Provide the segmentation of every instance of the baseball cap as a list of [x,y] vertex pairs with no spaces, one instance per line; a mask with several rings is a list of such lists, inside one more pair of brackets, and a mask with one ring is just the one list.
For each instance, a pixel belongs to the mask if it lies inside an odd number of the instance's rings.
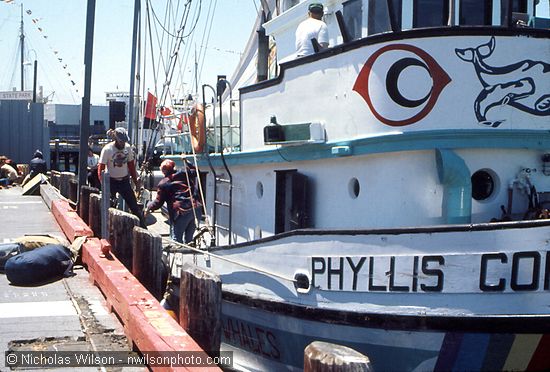
[[323,13],[323,9],[324,9],[322,4],[320,3],[311,3],[308,8],[309,11],[313,13]]
[[128,137],[126,129],[122,127],[116,127],[113,134],[115,140],[123,142],[129,142],[129,137]]

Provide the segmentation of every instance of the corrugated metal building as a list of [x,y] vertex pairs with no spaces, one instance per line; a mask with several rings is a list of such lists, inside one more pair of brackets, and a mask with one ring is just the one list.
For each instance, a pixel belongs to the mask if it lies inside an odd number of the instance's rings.
[[49,139],[49,129],[44,119],[44,104],[15,100],[0,100],[0,155],[4,155],[12,159],[18,163],[29,163],[35,150],[39,149],[43,152],[45,161],[49,164],[50,160]]

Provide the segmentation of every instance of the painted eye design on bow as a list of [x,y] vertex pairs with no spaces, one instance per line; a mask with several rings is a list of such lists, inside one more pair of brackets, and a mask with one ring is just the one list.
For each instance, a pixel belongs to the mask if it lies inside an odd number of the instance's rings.
[[392,126],[406,126],[417,122],[425,117],[433,108],[444,87],[451,82],[451,78],[433,58],[423,50],[415,46],[403,44],[396,44],[383,47],[375,52],[367,59],[356,80],[353,89],[365,100],[374,116],[384,124]]

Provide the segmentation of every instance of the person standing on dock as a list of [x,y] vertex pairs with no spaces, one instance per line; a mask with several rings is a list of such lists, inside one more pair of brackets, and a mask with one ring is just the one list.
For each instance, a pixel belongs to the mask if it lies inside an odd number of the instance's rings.
[[184,242],[183,238],[185,237],[185,243],[191,242],[196,228],[196,221],[198,222],[202,216],[202,205],[199,200],[197,171],[195,167],[189,163],[185,161],[184,169],[177,171],[174,161],[167,159],[162,162],[160,168],[165,177],[158,183],[156,199],[147,205],[147,214],[161,207],[166,202],[169,215],[170,227],[170,238],[180,243]]
[[142,211],[138,205],[135,193],[132,189],[130,182],[131,177],[138,191],[141,187],[141,182],[137,174],[135,164],[135,156],[132,147],[128,144],[129,140],[126,129],[119,127],[113,130],[109,130],[106,134],[114,140],[105,145],[102,150],[99,158],[98,169],[97,169],[99,181],[101,182],[104,170],[107,169],[109,173],[111,197],[115,196],[117,192],[122,196],[132,213],[139,218],[141,227],[146,228],[145,219]]
[[325,23],[322,19],[324,10],[323,5],[319,3],[311,3],[308,8],[308,18],[299,24],[295,34],[296,38],[295,47],[296,45],[296,56],[297,58],[309,55],[314,54],[315,50],[313,44],[312,39],[316,40],[320,49],[326,49],[329,44],[329,37],[327,25]]

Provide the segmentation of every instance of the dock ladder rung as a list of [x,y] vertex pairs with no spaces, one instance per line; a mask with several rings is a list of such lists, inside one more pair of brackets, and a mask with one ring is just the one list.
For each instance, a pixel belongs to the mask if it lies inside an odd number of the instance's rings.
[[215,224],[215,227],[223,230],[229,232],[229,229],[226,227],[221,225]]
[[230,206],[229,203],[222,202],[217,200],[215,200],[214,203],[221,206],[228,207]]

